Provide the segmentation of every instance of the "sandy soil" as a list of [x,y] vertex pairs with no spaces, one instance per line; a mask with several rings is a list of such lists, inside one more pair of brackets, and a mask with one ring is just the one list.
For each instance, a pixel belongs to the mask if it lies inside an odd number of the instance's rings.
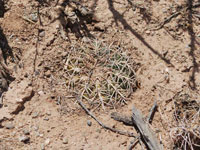
[[[199,99],[200,80],[200,76],[198,71],[200,59],[199,55],[200,45],[200,38],[199,17],[193,16],[191,20],[189,12],[181,11],[181,14],[171,20],[159,29],[155,29],[160,26],[165,19],[177,11],[178,7],[187,3],[183,0],[178,1],[166,0],[152,0],[135,2],[127,0],[99,0],[91,1],[83,0],[80,2],[92,12],[92,21],[85,21],[81,22],[81,28],[76,25],[69,25],[67,31],[62,27],[68,23],[62,16],[58,17],[61,7],[61,0],[56,6],[56,1],[9,0],[5,5],[8,9],[0,19],[0,26],[2,33],[0,31],[0,44],[6,44],[7,48],[1,46],[2,52],[8,52],[5,65],[11,70],[10,76],[14,79],[6,78],[10,87],[2,94],[3,101],[3,105],[0,109],[0,150],[37,150],[41,149],[54,150],[121,150],[128,149],[130,143],[134,138],[121,135],[106,130],[101,127],[90,117],[85,112],[71,96],[65,86],[65,80],[63,77],[64,58],[70,47],[75,44],[87,41],[92,38],[99,40],[103,40],[109,43],[114,42],[122,42],[124,47],[129,51],[135,62],[139,64],[139,68],[136,73],[140,85],[136,91],[132,93],[130,100],[126,104],[115,109],[107,108],[105,110],[99,109],[93,113],[105,124],[125,131],[136,133],[134,128],[113,120],[110,118],[110,114],[116,111],[126,115],[131,115],[131,110],[133,105],[142,112],[144,116],[146,116],[156,100],[158,104],[158,110],[155,114],[151,127],[156,133],[158,139],[163,146],[163,149],[173,149],[173,141],[170,134],[175,124],[173,116],[174,108],[173,97],[179,92],[184,91],[191,94],[195,99]],[[23,136],[28,137],[27,144],[20,140]],[[144,145],[140,143],[133,149],[140,149]],[[199,7],[195,9],[198,16],[200,12]],[[11,50],[12,55],[9,54],[8,49]],[[90,120],[92,125],[88,126]]]

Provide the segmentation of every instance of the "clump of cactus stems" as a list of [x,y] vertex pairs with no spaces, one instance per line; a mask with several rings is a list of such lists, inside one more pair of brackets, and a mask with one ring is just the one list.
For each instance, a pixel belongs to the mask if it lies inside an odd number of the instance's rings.
[[121,46],[112,44],[108,45],[106,43],[97,41],[91,41],[90,43],[72,46],[66,57],[64,70],[65,70],[66,85],[67,85],[69,91],[81,93],[82,98],[87,101],[90,105],[95,106],[102,106],[103,110],[107,106],[114,107],[119,104],[124,104],[127,100],[131,94],[136,88],[136,76],[135,72],[136,66],[133,59],[129,56],[125,49]]

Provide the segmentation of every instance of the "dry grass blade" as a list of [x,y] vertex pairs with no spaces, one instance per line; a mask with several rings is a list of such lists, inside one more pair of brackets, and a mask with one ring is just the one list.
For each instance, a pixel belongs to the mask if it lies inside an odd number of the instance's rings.
[[174,117],[177,123],[177,127],[176,125],[171,131],[171,136],[174,142],[175,147],[180,148],[184,150],[196,150],[200,148],[200,127],[199,129],[200,123],[200,107],[199,102],[198,104],[196,100],[192,100],[188,94],[182,93],[178,93],[175,97],[174,106],[175,108],[174,113]]

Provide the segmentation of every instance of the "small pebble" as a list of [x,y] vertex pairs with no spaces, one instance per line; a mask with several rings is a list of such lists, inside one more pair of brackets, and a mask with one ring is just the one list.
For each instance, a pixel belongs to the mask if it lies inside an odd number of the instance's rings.
[[49,138],[45,140],[45,145],[48,145],[50,143],[50,139]]
[[47,117],[45,117],[44,120],[47,121],[50,119]]
[[49,69],[46,73],[45,71],[45,75],[48,79],[51,75],[51,71]]
[[11,123],[7,123],[6,125],[5,123],[5,128],[8,129],[13,129],[14,127],[15,126]]
[[56,25],[56,29],[59,29],[61,27],[58,25]]
[[45,94],[44,93],[43,91],[39,91],[38,93],[40,96]]
[[24,76],[26,79],[28,77],[28,73],[25,73]]
[[38,18],[37,14],[30,14],[30,19],[35,22],[39,21],[38,20]]
[[63,144],[68,144],[68,139],[66,138],[63,139]]
[[40,129],[38,128],[40,127],[36,126],[31,127],[35,130],[33,131],[38,131]]
[[93,125],[92,124],[92,123],[89,119],[87,122],[88,127],[89,126]]
[[23,103],[23,99],[19,98],[17,98],[16,101],[16,103]]
[[51,112],[49,111],[48,111],[45,113],[49,116],[51,116]]
[[148,30],[146,32],[146,34],[150,35],[148,34],[152,33]]
[[40,74],[40,72],[36,70],[35,73],[36,76]]
[[36,137],[39,137],[41,135],[39,134],[41,133],[37,132],[35,133]]
[[44,37],[45,35],[45,31],[43,31],[39,33],[40,38],[41,37]]
[[20,142],[26,143],[30,141],[30,138],[26,136],[20,136],[19,139]]
[[38,112],[34,112],[32,116],[32,118],[37,118],[39,114]]
[[41,144],[41,150],[45,150],[45,144]]
[[30,134],[29,130],[25,129],[23,131],[24,135],[29,135]]

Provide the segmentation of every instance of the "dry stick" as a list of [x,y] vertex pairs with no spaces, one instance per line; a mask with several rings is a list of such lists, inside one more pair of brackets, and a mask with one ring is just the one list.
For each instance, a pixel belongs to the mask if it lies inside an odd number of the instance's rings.
[[[132,121],[132,118],[128,116],[122,115],[120,113],[114,112],[112,113],[111,114],[111,118],[117,121],[122,122],[126,125],[132,126],[134,125]],[[157,109],[157,103],[155,100],[154,104],[150,110],[149,114],[147,118],[147,122],[151,124],[155,113]],[[129,149],[130,150],[131,150],[135,147],[138,142],[139,142],[140,138],[138,138],[141,136],[139,136],[137,137],[136,137],[135,141],[130,144]]]
[[166,24],[171,21],[172,18],[176,17],[181,14],[181,11],[179,11],[173,14],[167,18],[156,28],[153,30],[159,30],[160,29]]
[[131,145],[130,143],[128,150],[131,150],[136,146],[140,139],[140,135],[136,137],[132,143],[131,141]]
[[112,113],[111,114],[111,118],[117,121],[124,123],[126,125],[133,126],[132,118],[128,116],[122,115],[120,113],[114,112]]
[[119,134],[124,135],[131,137],[137,137],[132,133],[118,130],[114,128],[112,128],[108,126],[105,125],[96,118],[86,107],[81,100],[80,96],[77,96],[77,101],[80,106],[84,109],[86,113],[90,116],[101,126],[106,129]]
[[144,143],[148,148],[150,150],[161,150],[162,148],[161,146],[157,140],[155,136],[153,131],[149,128],[148,124],[143,120],[143,116],[142,113],[133,106],[132,111],[132,120],[135,127],[139,132]]
[[159,30],[160,29],[166,24],[172,20],[170,19],[174,19],[172,18],[176,17],[181,14],[182,11],[187,10],[192,8],[196,8],[200,7],[200,3],[198,3],[190,7],[184,8],[180,10],[179,11],[174,13],[163,21],[158,27],[153,30]]
[[[155,113],[157,109],[158,105],[157,107],[157,103],[155,100],[154,104],[150,110],[149,115],[147,119],[147,122],[151,124]],[[139,141],[140,140],[140,136],[136,137],[138,138],[135,138],[134,142],[130,144],[129,149],[127,150],[132,150],[136,145]]]
[[[114,113],[111,113],[111,118],[117,121],[124,123],[126,125],[132,126],[134,125],[132,121],[132,118],[130,116],[126,116],[116,112],[112,112]],[[157,102],[154,102],[154,104],[150,110],[149,114],[147,118],[147,122],[151,124],[152,121],[155,113],[157,109]]]
[[151,124],[153,119],[153,118],[158,106],[156,101],[155,100],[154,104],[150,110],[149,115],[147,119],[147,122]]

